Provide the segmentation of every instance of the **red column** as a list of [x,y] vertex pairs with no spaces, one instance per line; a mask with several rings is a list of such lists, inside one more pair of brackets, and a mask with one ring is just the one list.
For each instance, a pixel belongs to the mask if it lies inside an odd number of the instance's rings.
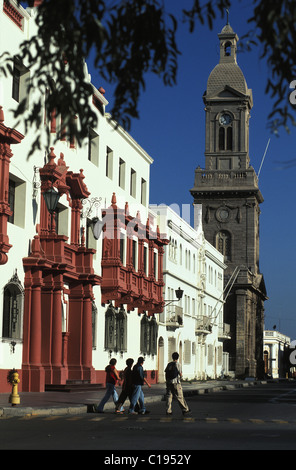
[[28,326],[24,330],[24,340],[23,371],[22,375],[23,379],[22,391],[34,391],[43,392],[45,388],[45,379],[44,370],[41,364],[41,290],[42,278],[41,271],[30,273],[26,276],[28,282],[31,278],[31,287],[26,282],[24,322],[28,322]]
[[[92,381],[94,378],[94,370],[92,367],[92,302],[90,296],[90,292],[86,292],[86,296],[83,303],[83,314],[82,337],[82,359],[83,371],[84,379]],[[91,286],[86,286],[85,290],[89,290]]]
[[54,280],[53,302],[52,321],[52,365],[57,367],[61,367],[62,363],[62,306],[61,302],[62,298],[62,276],[60,273]]

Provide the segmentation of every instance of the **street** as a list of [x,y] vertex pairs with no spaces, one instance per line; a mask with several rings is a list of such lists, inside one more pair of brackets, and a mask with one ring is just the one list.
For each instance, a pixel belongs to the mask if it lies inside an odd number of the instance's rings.
[[[72,416],[40,416],[0,418],[0,450],[24,449],[29,450],[100,450],[101,458],[116,458],[116,451],[133,451],[132,455],[138,455],[136,451],[156,451],[169,451],[168,455],[178,453],[183,465],[187,465],[185,457],[191,453],[192,458],[196,454],[192,451],[211,450],[295,450],[296,414],[296,388],[294,381],[263,384],[257,386],[210,393],[190,397],[187,400],[192,412],[190,417],[183,417],[177,403],[173,402],[173,416],[166,416],[164,401],[147,405],[150,413],[144,416],[123,414],[119,416],[108,410],[103,414],[84,413]],[[113,465],[116,461],[104,462]],[[150,461],[150,465],[159,463]],[[166,462],[171,464],[176,462]]]

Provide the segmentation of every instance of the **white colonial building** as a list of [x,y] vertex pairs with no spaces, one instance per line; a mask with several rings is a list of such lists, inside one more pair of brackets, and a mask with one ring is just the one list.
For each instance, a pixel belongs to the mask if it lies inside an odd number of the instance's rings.
[[266,376],[273,378],[285,378],[291,366],[289,362],[289,358],[291,339],[287,336],[280,332],[274,329],[275,330],[264,330],[263,345],[263,355],[264,359],[265,371]]
[[[159,378],[164,381],[161,371],[176,350],[179,354],[185,380],[215,378],[228,374],[228,356],[223,351],[223,340],[229,339],[227,327],[224,323],[223,316],[223,291],[225,263],[223,255],[206,241],[203,235],[201,217],[197,217],[198,223],[194,230],[173,208],[163,205],[151,207],[158,217],[158,222],[161,232],[166,233],[169,240],[169,245],[165,247],[163,271],[165,286],[165,292],[164,296],[166,304],[164,312],[159,315],[158,350]],[[183,293],[182,298],[176,302],[179,288]],[[194,209],[200,211],[200,206]]]

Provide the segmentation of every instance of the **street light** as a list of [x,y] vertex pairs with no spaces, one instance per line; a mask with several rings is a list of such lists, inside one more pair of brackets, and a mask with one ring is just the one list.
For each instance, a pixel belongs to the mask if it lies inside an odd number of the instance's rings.
[[168,301],[166,300],[163,302],[168,302],[163,306],[167,307],[166,306],[174,302],[180,301],[183,296],[184,291],[179,287],[176,291],[175,289],[175,294],[177,298],[177,300],[172,300]]
[[88,222],[91,228],[94,237],[97,241],[99,239],[105,222],[101,220],[97,217],[95,217]]
[[53,213],[55,212],[60,196],[60,193],[56,191],[52,186],[49,190],[43,192],[43,195],[48,212],[51,214],[51,230],[52,228]]

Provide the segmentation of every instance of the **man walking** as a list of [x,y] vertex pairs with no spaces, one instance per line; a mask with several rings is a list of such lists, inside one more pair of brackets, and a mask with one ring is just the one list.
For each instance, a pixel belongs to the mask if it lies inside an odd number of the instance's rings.
[[185,415],[191,412],[184,398],[183,393],[181,382],[182,373],[180,364],[178,363],[179,355],[176,351],[172,355],[173,362],[169,362],[165,370],[166,378],[166,414],[171,416],[172,412],[172,400],[174,396],[177,400],[179,405],[184,415]]
[[151,385],[147,381],[144,376],[144,372],[143,368],[144,358],[139,356],[137,363],[133,368],[132,374],[133,392],[131,397],[131,401],[129,411],[130,414],[137,414],[135,411],[135,407],[138,401],[139,401],[140,410],[139,411],[140,414],[146,414],[147,412],[145,408],[144,401],[144,394],[142,388],[145,382],[150,389]]

